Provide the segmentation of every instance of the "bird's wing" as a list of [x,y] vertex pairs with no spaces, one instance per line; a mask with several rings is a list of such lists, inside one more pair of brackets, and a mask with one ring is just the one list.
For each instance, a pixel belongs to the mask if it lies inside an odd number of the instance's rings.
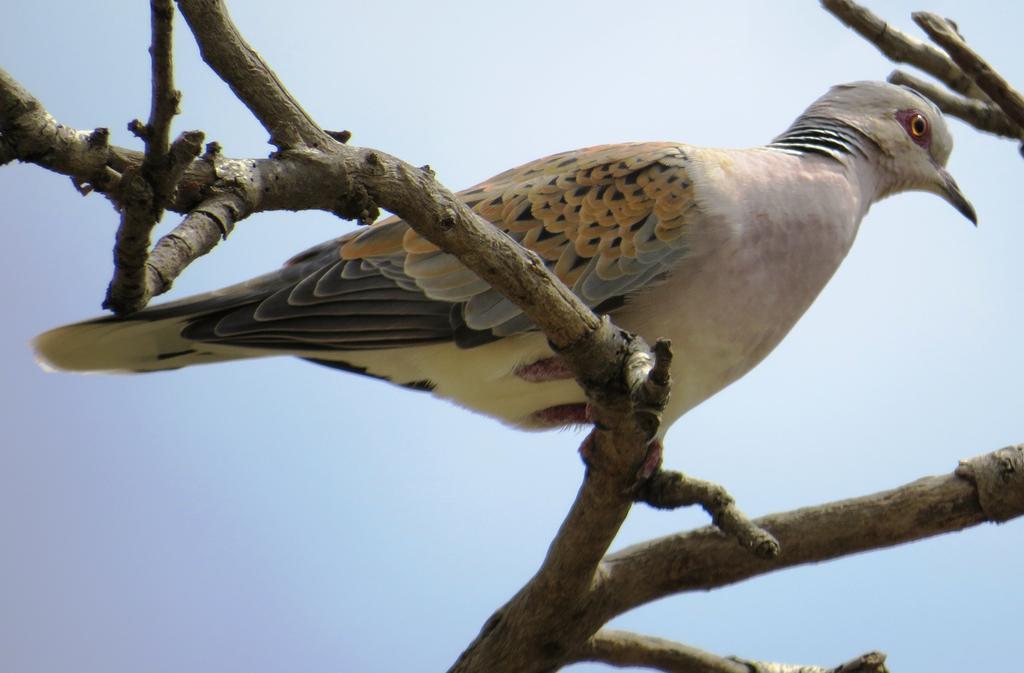
[[[521,311],[458,261],[417,234],[406,222],[394,217],[303,252],[276,274],[251,282],[241,301],[229,302],[229,290],[184,332],[191,339],[268,348],[340,350],[395,347],[452,340],[467,347],[533,328]],[[664,274],[671,264],[687,253],[687,225],[698,215],[684,148],[672,143],[638,143],[594,147],[550,156],[508,171],[458,194],[474,211],[503,230],[522,245],[538,254],[560,279],[592,307],[612,310],[625,296]]]

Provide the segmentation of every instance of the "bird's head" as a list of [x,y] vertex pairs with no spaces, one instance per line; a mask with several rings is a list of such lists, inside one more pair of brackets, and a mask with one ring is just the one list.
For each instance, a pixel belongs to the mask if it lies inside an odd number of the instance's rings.
[[880,82],[855,82],[834,87],[807,110],[805,117],[836,120],[841,124],[854,129],[873,144],[878,156],[880,187],[879,198],[902,191],[921,190],[939,195],[973,223],[977,223],[976,213],[945,166],[951,153],[953,140],[942,114],[932,102],[911,88]]
[[976,225],[979,221],[971,205],[945,167],[953,148],[953,140],[939,110],[932,101],[910,88],[881,82],[855,82],[835,86],[811,104],[807,110],[782,137],[792,146],[794,134],[804,142],[809,129],[818,134],[818,143],[822,133],[841,138],[848,149],[854,146],[874,156],[872,166],[878,170],[878,200],[903,191],[918,190],[939,195]]

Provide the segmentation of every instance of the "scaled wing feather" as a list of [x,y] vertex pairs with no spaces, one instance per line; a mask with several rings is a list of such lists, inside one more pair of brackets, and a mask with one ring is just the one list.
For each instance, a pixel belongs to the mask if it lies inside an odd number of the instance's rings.
[[[337,350],[402,346],[453,340],[468,347],[533,328],[519,309],[449,254],[443,252],[395,216],[297,255],[281,272],[281,283],[262,293],[251,293],[232,305],[221,304],[186,328],[189,339],[293,350],[298,345]],[[684,147],[669,143],[635,143],[594,147],[550,156],[506,172],[458,194],[473,210],[542,258],[559,278],[592,307],[607,308],[661,276],[687,252],[686,227],[697,215]]]

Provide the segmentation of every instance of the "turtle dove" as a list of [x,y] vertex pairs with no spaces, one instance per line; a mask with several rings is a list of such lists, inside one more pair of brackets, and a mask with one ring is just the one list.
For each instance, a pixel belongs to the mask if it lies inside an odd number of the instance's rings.
[[[610,314],[616,324],[649,340],[670,337],[674,347],[673,390],[658,438],[684,413],[751,370],[780,342],[818,295],[848,252],[871,204],[898,191],[921,190],[938,194],[973,222],[976,213],[944,167],[951,152],[952,138],[937,107],[913,90],[883,83],[860,82],[833,87],[769,145],[748,149],[710,149],[669,142],[634,143],[599,146],[553,155],[505,172],[458,194],[474,211],[544,259],[555,274],[596,311]],[[395,217],[320,245],[291,259],[282,269],[234,286],[150,308],[124,318],[105,317],[45,332],[34,341],[40,361],[51,368],[81,371],[155,371],[229,360],[284,354],[426,391],[521,428],[549,428],[587,421],[586,398],[543,336],[510,301]]]

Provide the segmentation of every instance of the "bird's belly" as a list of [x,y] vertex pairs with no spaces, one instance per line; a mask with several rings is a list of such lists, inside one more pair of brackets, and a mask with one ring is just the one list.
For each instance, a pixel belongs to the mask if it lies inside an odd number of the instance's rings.
[[560,375],[544,380],[519,375],[523,367],[554,356],[544,335],[538,332],[530,332],[467,349],[461,349],[451,343],[390,350],[339,353],[339,359],[399,385],[429,386],[434,395],[524,429],[542,429],[580,422],[578,407],[586,402],[585,395],[573,379]]

